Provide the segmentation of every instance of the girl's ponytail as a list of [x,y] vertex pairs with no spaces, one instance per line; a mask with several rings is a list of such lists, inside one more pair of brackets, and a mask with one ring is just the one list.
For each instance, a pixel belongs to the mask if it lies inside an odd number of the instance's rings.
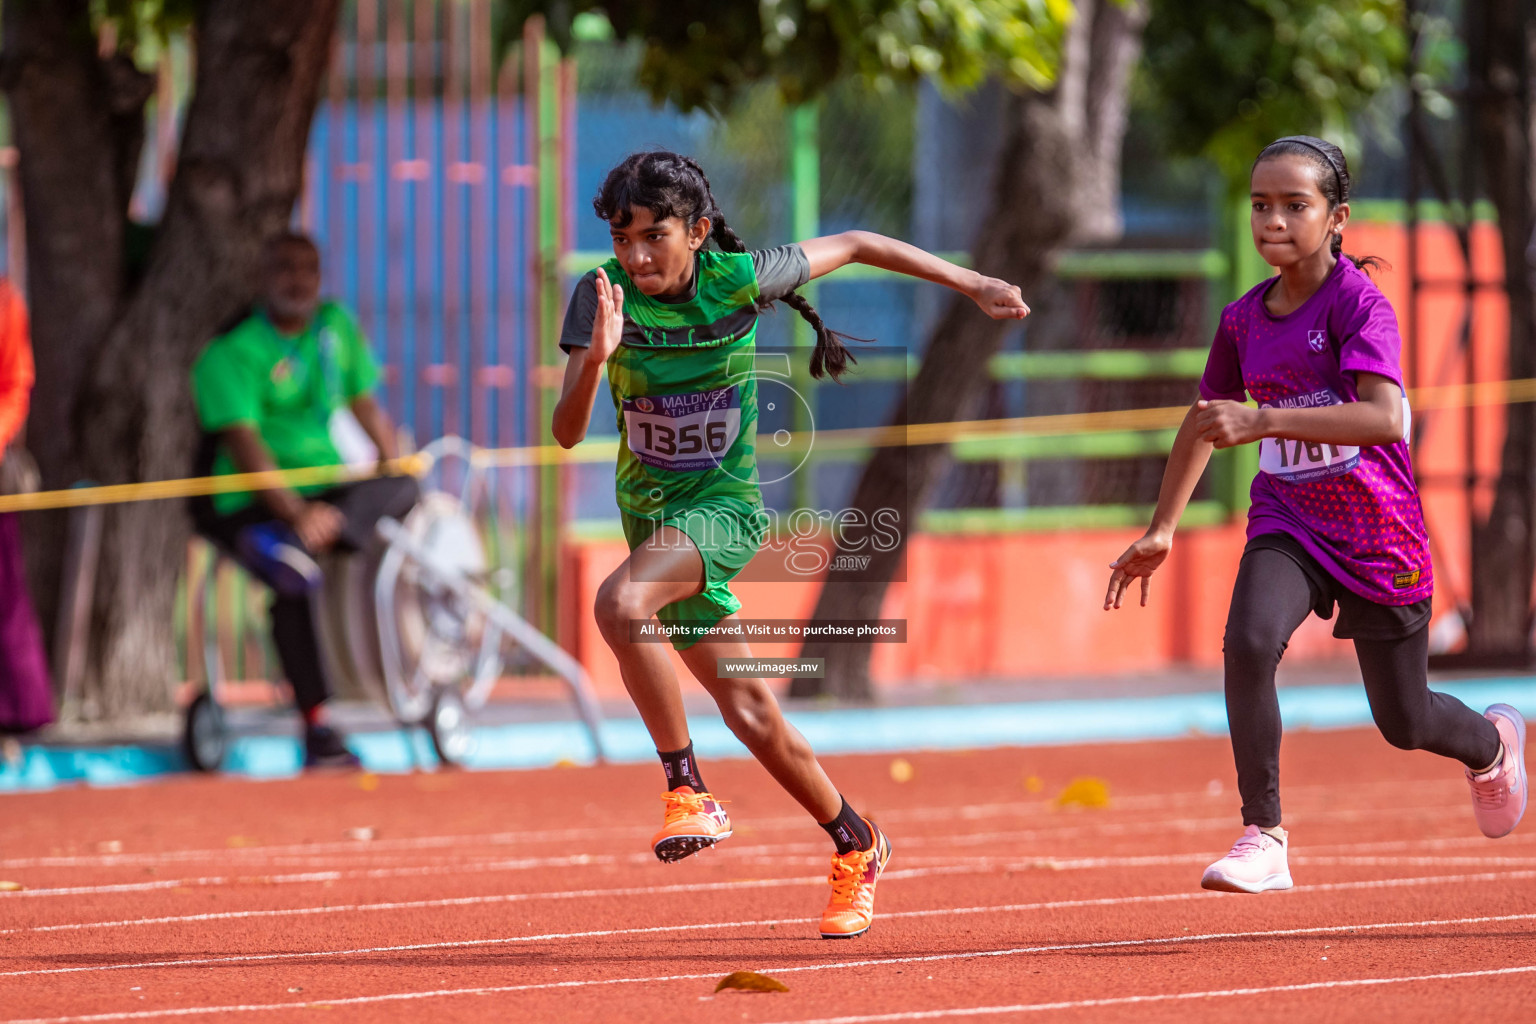
[[[799,313],[815,332],[817,340],[810,361],[810,371],[813,378],[820,379],[829,376],[836,382],[840,381],[850,362],[857,363],[856,358],[843,342],[847,340],[869,343],[872,339],[857,338],[828,328],[810,301],[797,292],[791,292],[781,300]],[[703,184],[708,211],[702,215],[711,217],[711,238],[719,249],[726,252],[748,252],[746,244],[728,225],[714,198],[707,178],[701,166],[691,158],[682,156],[682,162],[698,175]]]

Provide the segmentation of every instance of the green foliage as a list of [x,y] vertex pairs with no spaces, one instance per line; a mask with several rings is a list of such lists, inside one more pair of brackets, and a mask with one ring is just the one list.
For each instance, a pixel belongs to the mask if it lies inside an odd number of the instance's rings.
[[131,56],[141,69],[148,70],[158,64],[172,36],[188,29],[195,20],[199,0],[91,0],[90,11],[93,30],[100,34],[106,29],[107,38],[115,40],[117,52]]
[[1174,152],[1211,157],[1235,188],[1245,182],[1252,161],[1264,144],[1282,135],[1307,133],[1327,137],[1350,153],[1359,152],[1354,117],[1402,77],[1408,55],[1403,0],[1154,0],[1144,40],[1145,54],[1136,88],[1138,105],[1156,119]]
[[927,76],[949,89],[964,90],[995,74],[1021,87],[1045,88],[1053,81],[1064,28],[1074,14],[1070,0],[635,0],[605,5],[591,0],[502,0],[499,16],[507,40],[529,15],[543,14],[553,37],[565,48],[577,36],[600,34],[591,16],[602,12],[618,38],[639,41],[642,47],[637,76],[656,101],[670,101],[683,109],[724,110],[756,82],[772,81],[786,102],[798,103],[820,95],[840,78],[856,75],[876,91]]

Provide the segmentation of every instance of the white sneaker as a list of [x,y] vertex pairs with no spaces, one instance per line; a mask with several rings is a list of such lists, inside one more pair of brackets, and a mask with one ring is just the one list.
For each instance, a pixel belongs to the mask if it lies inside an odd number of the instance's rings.
[[1288,889],[1294,885],[1287,864],[1288,839],[1278,839],[1250,824],[1225,857],[1213,863],[1206,870],[1201,881],[1202,888],[1219,891],[1249,893]]
[[1498,764],[1484,774],[1466,773],[1473,797],[1475,818],[1483,834],[1491,838],[1499,838],[1511,832],[1520,821],[1526,809],[1528,796],[1524,752],[1526,731],[1524,719],[1516,709],[1506,704],[1494,704],[1487,709],[1484,716],[1496,725],[1503,745],[1503,754]]

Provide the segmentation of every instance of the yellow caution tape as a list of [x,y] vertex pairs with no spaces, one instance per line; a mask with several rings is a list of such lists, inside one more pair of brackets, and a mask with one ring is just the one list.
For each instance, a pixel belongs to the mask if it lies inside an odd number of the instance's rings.
[[[779,448],[779,454],[799,453],[813,446],[828,451],[880,447],[948,444],[968,440],[1155,430],[1178,427],[1189,407],[1178,406],[819,431]],[[342,484],[388,474],[422,475],[430,468],[431,458],[420,454],[403,457],[379,467],[330,466],[75,488],[0,497],[0,513],[168,499],[293,487]],[[1516,404],[1536,401],[1536,378],[1412,388],[1409,401],[1416,412],[1435,410]],[[566,449],[557,444],[474,450],[473,463],[482,469],[607,462],[616,457],[617,439],[607,439]]]

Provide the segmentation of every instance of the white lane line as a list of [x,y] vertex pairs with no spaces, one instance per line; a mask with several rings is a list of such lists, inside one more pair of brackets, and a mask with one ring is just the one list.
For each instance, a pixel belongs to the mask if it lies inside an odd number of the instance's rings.
[[[0,869],[16,870],[28,868],[142,866],[182,861],[206,861],[232,857],[243,859],[288,855],[310,855],[367,850],[428,850],[481,845],[545,844],[585,839],[605,839],[633,835],[643,824],[539,831],[510,831],[486,834],[438,835],[376,839],[364,843],[352,840],[275,845],[0,859]],[[1011,815],[1050,814],[1056,811],[1051,800],[890,809],[870,815],[883,822],[928,822],[956,820],[978,820]],[[1112,810],[1161,810],[1169,807],[1230,802],[1232,797],[1203,790],[1113,797]],[[806,817],[798,815],[753,820],[752,827],[763,831],[806,827]],[[1324,784],[1287,787],[1288,802],[1299,807],[1305,794],[1336,797],[1336,788]],[[1400,790],[1402,781],[1351,785],[1355,793],[1384,789]],[[1390,812],[1399,817],[1418,811],[1435,812],[1445,808],[1438,805],[1419,808],[1393,807]],[[1141,823],[1116,823],[1112,826],[1132,831],[1152,825],[1165,829],[1165,821]],[[1295,820],[1318,817],[1299,809],[1290,813]],[[1418,783],[1420,793],[1438,786],[1436,782]],[[1230,825],[1230,817],[1221,820]]]
[[[616,863],[620,858],[580,855],[570,858],[543,858],[472,865],[457,865],[309,872],[275,875],[213,876],[155,881],[0,892],[0,899],[58,897],[128,893],[173,889],[239,885],[304,885],[347,880],[423,877],[470,873],[491,873],[568,864]],[[1012,869],[1042,868],[1060,870],[1120,866],[1142,867],[1211,860],[1209,851],[1186,854],[1064,859],[1045,857],[1012,861]],[[937,874],[975,874],[1002,866],[990,864],[955,864],[952,871],[939,867],[887,872],[884,877],[919,877]],[[631,894],[675,891],[675,886],[630,889]],[[788,884],[804,881],[803,878],[759,880],[758,884]],[[560,893],[533,893],[528,898],[560,898]],[[596,894],[605,890],[585,890]]]
[[[330,906],[223,912],[214,914],[178,915],[0,929],[0,935],[39,931],[64,931],[157,924],[379,910],[419,909],[492,904],[524,900],[665,894],[693,889],[708,890],[802,884],[820,877],[798,877],[690,885],[649,886],[447,898]],[[1151,866],[1196,862],[1213,856],[1207,852],[1134,858],[1055,858],[1044,855],[1029,859],[947,858],[935,866],[887,872],[886,878],[919,877],[935,874],[974,874],[988,871],[1073,870],[1128,866]],[[0,897],[23,896],[90,895],[128,891],[147,891],[234,884],[312,883],[341,880],[342,872],[314,872],[287,876],[248,876],[169,880],[113,886],[79,887],[0,893]],[[1314,848],[1337,853],[1383,848],[1398,848],[1403,840],[1386,843],[1338,844]],[[1429,845],[1456,845],[1488,842],[1481,837],[1417,841]],[[555,866],[591,862],[574,858],[530,859]],[[397,877],[382,871],[356,873],[350,877]],[[1297,863],[1324,863],[1301,855],[1294,858]],[[453,873],[464,869],[444,866],[437,873]],[[481,865],[475,871],[496,870],[497,865]],[[1487,865],[1483,858],[1471,858],[1472,864]],[[420,874],[434,869],[414,869],[406,874]],[[782,847],[746,848],[772,850]]]
[[[480,834],[386,838],[361,842],[356,840],[265,846],[245,846],[135,853],[15,858],[0,860],[0,870],[57,867],[101,867],[153,865],[176,861],[208,861],[232,856],[242,858],[305,855],[341,852],[432,850],[480,845],[493,846],[554,843],[588,839],[599,840],[632,836],[650,826],[638,825]],[[979,820],[1011,814],[1049,814],[1053,809],[1049,800],[1024,803],[975,804],[887,811],[878,817],[882,821]],[[808,826],[807,817],[803,816],[756,819],[750,823],[753,830],[768,831]],[[1131,798],[1116,801],[1116,807],[1130,809],[1146,800]]]
[[142,882],[32,889],[0,892],[0,898],[56,897],[154,891],[167,889],[235,885],[262,885],[313,884],[355,879],[379,879],[438,876],[448,874],[493,873],[556,867],[629,863],[633,856],[577,854],[564,857],[527,858],[477,863],[367,869],[355,869],[273,874],[210,876]]
[[928,1020],[950,1017],[968,1017],[1121,1006],[1170,1001],[1184,1001],[1337,989],[1517,975],[1536,972],[1536,964],[1513,967],[1410,976],[1352,979],[1273,986],[1143,995],[1045,1003],[862,1015],[777,1022],[777,1024],[876,1024],[882,1022]]
[[1319,856],[1303,855],[1290,859],[1296,863],[1322,865],[1388,866],[1450,866],[1461,865],[1504,866],[1522,866],[1536,864],[1536,857],[1485,857],[1467,856],[1461,857],[1435,856]]
[[[762,966],[761,971],[772,975],[1001,957],[1052,952],[1190,944],[1245,939],[1272,938],[1479,924],[1506,923],[1536,920],[1536,913],[1395,922],[1374,922],[1304,928],[1230,932],[1019,947],[1002,949],[858,960],[806,965]],[[248,1012],[281,1011],[312,1007],[331,1007],[473,995],[502,994],[541,990],[576,989],[628,984],[651,984],[719,977],[719,972],[611,979],[595,979],[398,993],[296,1002],[206,1007],[187,1007],[48,1018],[33,1018],[7,1021],[0,1024],[86,1024],[90,1022]]]
[[[0,893],[0,900],[160,891],[169,889],[250,884],[267,885],[312,884],[361,879],[380,879],[492,873],[556,867],[648,863],[650,858],[642,853],[618,855],[591,854],[401,867],[301,872],[281,874],[225,875],[98,885],[24,889]],[[1199,851],[1180,854],[1089,858],[1055,857],[1045,852],[1030,858],[989,858],[966,863],[964,858],[944,858],[965,874],[993,868],[1072,870],[1112,867],[1140,867],[1177,864],[1212,859],[1213,851]],[[822,848],[808,844],[773,844],[711,851],[725,861]],[[991,841],[1015,841],[1050,837],[1043,831],[995,833],[974,837]],[[958,837],[970,840],[973,836],[945,837],[912,837],[902,841],[903,848],[941,842],[951,848]],[[1363,844],[1339,844],[1311,848],[1341,853],[1380,848],[1379,843]],[[1473,857],[1468,863],[1496,863]],[[1159,831],[1167,831],[1168,823],[1161,823]],[[1530,863],[1516,857],[1511,863]],[[1295,862],[1307,863],[1302,855]],[[1228,827],[1230,820],[1220,819]]]
[[[68,886],[0,892],[0,899],[81,896],[241,884],[313,884],[355,879],[425,877],[458,874],[478,874],[571,867],[651,864],[654,855],[640,852],[620,855],[582,854],[555,857],[491,860],[434,858],[434,864],[367,868],[339,868],[271,874],[225,875],[84,886]],[[903,858],[905,863],[1008,867],[1014,865],[1058,870],[1179,863],[1215,857],[1214,850],[1152,858],[1059,858],[1044,852],[1028,862],[1016,855],[913,855]],[[713,859],[746,866],[782,865],[787,866],[818,865],[824,858],[825,842],[723,847],[710,853]],[[1323,857],[1297,853],[1291,858],[1295,864],[1414,865],[1524,865],[1536,863],[1534,857],[1436,857],[1407,855],[1394,857]],[[1071,827],[1056,831],[1040,830],[940,837],[902,837],[901,846],[905,849],[942,845],[951,849],[957,840],[994,842],[1076,838],[1101,831],[1091,827]],[[1316,850],[1403,849],[1403,841],[1310,847]],[[1419,841],[1426,846],[1480,845],[1489,841],[1480,836]],[[1190,832],[1204,821],[1160,822],[1159,831]],[[307,859],[307,866],[321,868],[333,862],[323,858]],[[1211,819],[1211,827],[1230,828],[1230,819]],[[1102,834],[1117,834],[1120,830],[1105,829]],[[1124,830],[1141,833],[1142,827]]]
[[[350,949],[268,954],[245,954],[206,958],[0,972],[0,977],[12,977],[97,972],[101,971],[322,958],[380,953],[495,946],[521,943],[729,929],[805,923],[804,918],[779,918],[579,931]],[[881,920],[909,919],[999,913],[1017,913],[1229,898],[1230,894],[1199,890],[1120,897],[1102,897],[1042,902],[946,908],[881,913]],[[1308,887],[1307,892],[1324,892],[1415,887],[1439,884],[1463,884],[1536,878],[1536,871],[1525,871],[1329,883]]]

